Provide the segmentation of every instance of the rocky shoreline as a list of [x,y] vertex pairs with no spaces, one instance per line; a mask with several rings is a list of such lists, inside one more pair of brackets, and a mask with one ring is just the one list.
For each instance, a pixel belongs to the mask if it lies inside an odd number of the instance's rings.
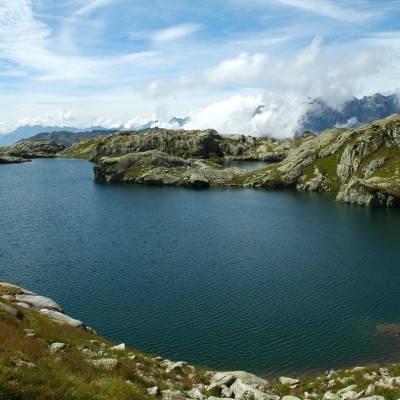
[[[306,133],[301,137],[282,143],[270,140],[267,144],[250,137],[235,138],[238,142],[229,144],[214,131],[203,131],[196,134],[169,132],[169,136],[163,131],[143,135],[115,134],[102,138],[86,147],[81,142],[81,151],[89,155],[91,160],[96,162],[94,169],[95,179],[108,182],[119,182],[140,184],[195,187],[230,186],[268,188],[295,188],[299,190],[334,193],[337,201],[365,206],[386,207],[400,207],[400,115],[397,114],[357,129],[331,129],[316,136],[311,133]],[[242,171],[236,168],[223,168],[214,162],[215,158],[245,160],[251,159],[276,161],[272,164],[254,171]],[[168,138],[169,147],[159,140]],[[176,134],[176,142],[171,142]]]
[[[215,130],[193,131],[170,131],[163,129],[155,129],[144,133],[123,131],[76,143],[68,149],[53,142],[20,142],[8,148],[0,149],[0,163],[24,162],[28,159],[60,157],[87,159],[96,163],[94,170],[95,179],[100,181],[152,185],[179,186],[197,188],[219,187],[290,188],[299,190],[330,193],[336,195],[336,201],[364,206],[400,208],[400,115],[396,114],[360,128],[351,129],[337,128],[326,131],[317,136],[307,131],[301,137],[288,140],[280,140],[239,135],[219,135]],[[274,163],[253,171],[244,171],[238,168],[224,168],[218,163],[224,160],[247,160],[268,161]]]
[[[158,357],[132,351],[123,344],[113,345],[98,337],[88,340],[84,346],[76,346],[71,338],[65,337],[65,341],[55,341],[47,345],[48,357],[71,356],[76,351],[86,364],[98,370],[114,374],[129,367],[131,379],[124,382],[128,387],[138,380],[143,385],[147,393],[146,398],[166,400],[221,400],[225,399],[246,400],[301,400],[311,399],[334,400],[388,400],[400,398],[400,365],[395,364],[385,367],[358,367],[327,372],[320,376],[301,379],[281,376],[277,381],[271,381],[243,371],[235,371],[221,372],[204,370],[181,361],[176,362]],[[62,308],[52,300],[15,285],[0,281],[0,322],[4,314],[21,321],[26,310],[39,314],[58,326],[67,325],[75,329],[84,331],[94,335],[94,331],[83,323],[64,314]],[[33,361],[15,357],[9,357],[9,363],[13,369],[33,369],[39,367]],[[44,342],[39,336],[38,329],[24,329],[25,336],[31,340]],[[0,357],[5,353],[0,350]]]
[[51,141],[37,142],[21,141],[9,147],[0,148],[0,164],[21,163],[31,161],[31,159],[42,158],[53,158],[58,157],[60,153],[65,149],[65,146],[56,143]]

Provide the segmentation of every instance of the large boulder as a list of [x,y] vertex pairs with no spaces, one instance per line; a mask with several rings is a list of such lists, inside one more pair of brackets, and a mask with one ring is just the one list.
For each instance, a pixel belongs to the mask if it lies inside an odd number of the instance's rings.
[[86,329],[86,327],[83,322],[80,321],[70,317],[69,316],[57,311],[46,309],[40,309],[39,312],[47,316],[56,323],[69,325],[77,328]]
[[232,392],[233,391],[236,400],[270,400],[270,396],[267,394],[262,392],[254,387],[244,383],[241,379],[237,379],[231,387]]
[[34,307],[40,309],[45,309],[54,310],[59,312],[63,311],[61,307],[55,302],[51,299],[47,297],[34,294],[16,294],[15,297],[16,301],[21,302],[28,304],[32,307]]
[[257,388],[261,390],[265,390],[269,388],[270,386],[269,382],[268,381],[253,374],[243,371],[230,371],[226,373],[232,376],[246,384]]

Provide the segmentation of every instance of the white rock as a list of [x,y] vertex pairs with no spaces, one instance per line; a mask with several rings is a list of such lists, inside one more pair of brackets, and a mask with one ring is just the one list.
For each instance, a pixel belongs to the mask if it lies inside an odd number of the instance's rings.
[[380,374],[385,377],[389,377],[390,375],[390,374],[387,368],[380,368],[379,371]]
[[92,360],[87,360],[85,361],[97,368],[100,368],[108,370],[114,369],[118,364],[118,360],[113,358],[100,358],[102,359]]
[[156,386],[152,387],[151,387],[147,389],[148,394],[152,396],[156,396],[159,392],[159,388]]
[[285,395],[287,396],[283,396],[282,400],[301,400],[297,397],[292,395]]
[[352,385],[351,385],[342,389],[341,389],[336,392],[339,396],[340,395],[347,392],[348,392],[352,391],[358,386],[354,384]]
[[165,390],[161,392],[162,400],[186,400],[186,398],[180,391],[174,390]]
[[60,312],[47,309],[40,309],[39,312],[47,316],[54,321],[61,324],[65,324],[73,326],[79,328],[85,328],[85,325],[80,321],[72,318]]
[[49,346],[49,350],[51,353],[55,353],[60,352],[66,349],[67,347],[68,346],[64,343],[58,342],[54,342]]
[[290,386],[297,385],[301,382],[297,379],[282,376],[282,377],[279,378],[279,380],[281,384]]
[[126,348],[125,343],[121,343],[121,344],[111,347],[110,346],[110,350],[117,351],[125,351]]
[[33,294],[33,295],[36,294],[30,291],[15,285],[8,283],[4,282],[0,282],[0,286],[7,287],[7,288],[15,290],[16,293]]
[[23,302],[15,302],[14,304],[18,306],[26,309],[31,308],[31,305],[27,304],[29,303]]
[[7,305],[0,302],[0,310],[6,312],[11,315],[18,318],[20,314],[19,314],[18,310],[15,309]]
[[196,400],[205,400],[206,397],[202,394],[198,388],[194,388],[187,392],[187,394],[191,399]]
[[55,302],[51,299],[47,297],[38,295],[26,294],[16,294],[15,297],[16,300],[22,302],[27,303],[33,307],[41,309],[47,309],[54,310],[59,312],[63,311],[61,307]]
[[236,400],[249,400],[247,399],[256,400],[269,400],[270,396],[251,386],[244,383],[241,379],[237,379],[233,385],[229,388],[233,391]]
[[386,399],[382,396],[375,395],[375,396],[365,398],[361,398],[358,400],[384,400]]
[[338,400],[340,399],[339,395],[333,393],[329,391],[325,393],[323,397],[323,400]]
[[167,366],[166,371],[168,373],[172,372],[173,371],[177,373],[181,372],[184,366],[188,365],[187,364],[186,362],[181,361],[173,363],[174,362],[169,361],[169,363],[163,364]]
[[373,384],[369,384],[366,390],[365,391],[365,395],[369,396],[370,395],[375,391],[375,385]]
[[210,380],[210,384],[208,388],[210,390],[224,386],[224,385],[229,386],[235,382],[236,378],[231,375],[227,373],[220,372],[213,375],[213,376]]
[[270,386],[268,381],[253,374],[243,371],[230,371],[226,373],[235,377],[233,378],[239,379],[244,383],[248,385],[252,386],[261,390],[265,390],[266,389]]
[[353,391],[348,391],[340,394],[341,399],[346,400],[356,399],[357,397],[357,393]]
[[221,387],[221,395],[226,398],[231,398],[233,394],[233,393],[232,389],[224,385],[222,386]]

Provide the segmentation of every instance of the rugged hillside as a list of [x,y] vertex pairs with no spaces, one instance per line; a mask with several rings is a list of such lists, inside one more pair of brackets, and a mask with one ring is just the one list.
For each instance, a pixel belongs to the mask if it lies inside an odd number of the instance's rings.
[[335,129],[323,132],[320,136],[306,135],[296,140],[298,146],[293,149],[285,160],[274,165],[247,175],[243,183],[247,185],[266,187],[296,187],[301,190],[308,190],[335,193],[338,201],[370,206],[400,207],[400,115],[396,114],[385,119],[376,121],[372,124],[357,129]]
[[221,400],[225,399],[246,400],[292,400],[309,399],[342,400],[358,399],[363,400],[388,400],[400,398],[400,365],[393,365],[382,368],[375,366],[330,371],[321,376],[300,379],[285,377],[270,381],[242,371],[218,372],[192,366],[182,361],[176,362],[128,348],[123,343],[116,345],[99,336],[81,322],[63,314],[61,307],[52,300],[21,288],[0,281],[0,399],[9,400],[79,400],[95,399],[114,400],[132,399],[137,400],[153,399],[168,400]]
[[176,131],[156,128],[143,133],[122,131],[108,136],[77,143],[63,153],[64,157],[71,157],[86,158],[92,160],[98,160],[102,157],[119,156],[131,153],[155,150],[174,156],[189,159],[221,157],[231,157],[236,159],[259,160],[281,160],[286,157],[291,146],[291,141],[279,141],[269,138],[258,138],[241,135],[220,135],[215,130],[193,131],[180,130]]
[[[23,139],[26,139],[38,134],[43,133],[56,132],[61,131],[66,132],[66,131],[74,133],[83,132],[87,132],[107,130],[107,129],[101,126],[94,126],[86,129],[82,129],[74,127],[62,126],[54,126],[32,125],[34,126],[24,125],[26,126],[21,126],[9,133],[5,134],[0,134],[0,146],[10,146]],[[53,140],[51,139],[45,139],[48,140]]]

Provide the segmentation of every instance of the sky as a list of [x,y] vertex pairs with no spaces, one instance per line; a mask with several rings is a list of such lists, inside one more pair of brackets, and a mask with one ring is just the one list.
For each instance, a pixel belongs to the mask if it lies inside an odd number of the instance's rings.
[[[173,117],[191,117],[187,128],[203,129],[212,128],[221,132],[286,137],[292,136],[298,119],[306,109],[310,98],[321,97],[330,105],[340,109],[346,99],[379,93],[399,93],[400,49],[400,0],[204,0],[200,2],[183,0],[0,0],[0,133],[10,132],[18,126],[35,124],[86,127],[97,125],[132,129],[151,120],[158,120],[157,125],[172,128],[168,121]],[[262,103],[266,111],[253,119],[254,110]]]

